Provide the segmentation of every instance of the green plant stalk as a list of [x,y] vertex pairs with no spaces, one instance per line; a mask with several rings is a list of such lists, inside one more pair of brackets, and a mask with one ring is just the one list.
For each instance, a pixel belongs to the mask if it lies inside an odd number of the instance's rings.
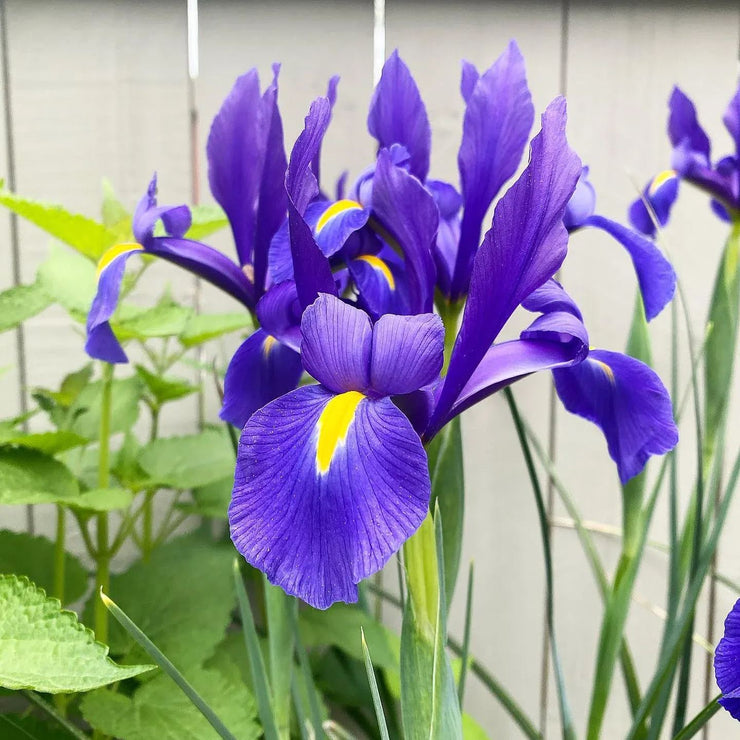
[[436,297],[436,305],[444,326],[445,331],[444,348],[444,359],[442,375],[446,374],[457,334],[459,319],[465,303],[461,301],[450,302],[439,293]]
[[[98,487],[104,489],[109,487],[110,479],[109,464],[110,444],[111,408],[112,382],[114,366],[104,362],[102,372],[103,378],[99,437],[98,478]],[[108,543],[109,539],[109,521],[107,512],[101,512],[97,516],[96,579],[96,592],[102,591],[106,593],[110,590],[110,555]],[[94,628],[96,639],[107,645],[108,637],[108,611],[101,599],[97,599],[95,603]]]
[[30,690],[24,690],[23,693],[26,698],[50,716],[66,730],[70,735],[78,740],[89,740],[89,737],[73,724],[35,692]]
[[[153,502],[155,491],[150,489],[144,492],[145,497],[142,514],[142,530],[141,534],[142,556],[143,561],[147,562],[154,546],[153,533]],[[150,441],[154,441],[158,435],[159,420],[160,408],[158,404],[154,404],[150,407],[151,413],[151,422]]]
[[554,605],[552,559],[550,540],[550,531],[545,504],[545,500],[541,490],[525,429],[510,387],[505,387],[504,393],[514,424],[529,476],[535,498],[541,533],[545,563],[546,585],[546,611],[548,628],[550,636],[550,646],[557,688],[563,736],[564,740],[575,740],[576,736],[565,689],[564,677],[557,647],[554,625]]
[[408,598],[412,600],[418,623],[428,640],[433,643],[435,635],[435,627],[437,615],[437,604],[439,596],[437,575],[436,550],[434,535],[434,526],[431,514],[428,514],[417,531],[404,545],[404,562],[406,570],[408,587]]
[[65,596],[66,534],[66,509],[61,505],[57,503],[56,508],[57,517],[54,556],[54,595],[60,602],[63,606],[65,603]]
[[458,699],[462,710],[468,666],[469,656],[469,649],[471,633],[472,613],[472,604],[474,573],[473,562],[471,561],[469,569],[466,597],[466,603],[464,627],[461,660],[461,666],[458,684]]
[[674,736],[673,740],[689,740],[696,735],[721,708],[717,700],[721,697],[721,693],[713,699],[680,731]]

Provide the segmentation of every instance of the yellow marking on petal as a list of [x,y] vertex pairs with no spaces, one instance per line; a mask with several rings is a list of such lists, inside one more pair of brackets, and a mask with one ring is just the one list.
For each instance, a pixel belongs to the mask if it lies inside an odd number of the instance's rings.
[[275,337],[269,334],[265,339],[263,345],[263,354],[266,360],[269,355],[273,347],[277,341]]
[[141,244],[135,243],[120,243],[111,247],[103,253],[98,263],[96,277],[99,278],[104,269],[106,269],[117,257],[130,252],[145,250]]
[[648,192],[649,196],[653,196],[661,186],[670,180],[676,177],[676,170],[669,169],[660,173],[654,177],[649,187]]
[[394,277],[386,263],[381,259],[374,255],[361,255],[356,259],[364,261],[383,274],[391,290],[395,290],[395,282]]
[[331,219],[340,214],[349,210],[353,210],[362,209],[362,205],[356,201],[348,199],[344,199],[335,202],[324,211],[318,221],[316,227],[316,234],[320,233],[321,231]]
[[613,385],[615,384],[615,377],[612,369],[609,365],[602,361],[592,358],[592,360],[604,373],[607,377],[610,383]]
[[317,422],[318,436],[316,462],[318,472],[324,474],[328,471],[333,457],[338,447],[344,444],[350,426],[354,418],[357,407],[365,397],[362,393],[355,391],[349,391],[333,397],[326,405]]

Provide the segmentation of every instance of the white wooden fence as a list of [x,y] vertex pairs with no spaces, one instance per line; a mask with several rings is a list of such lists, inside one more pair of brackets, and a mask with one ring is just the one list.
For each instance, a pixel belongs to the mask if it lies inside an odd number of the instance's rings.
[[[5,0],[3,18],[3,104],[7,116],[0,118],[0,171],[24,195],[60,202],[79,212],[97,215],[102,176],[110,178],[122,200],[133,205],[156,168],[164,203],[191,199],[191,108],[198,113],[197,150],[201,160],[210,120],[237,75],[256,65],[266,79],[271,61],[282,61],[280,100],[288,144],[296,137],[311,98],[323,93],[330,74],[342,74],[334,120],[325,146],[324,171],[331,178],[347,167],[355,174],[372,158],[373,141],[363,132],[373,76],[373,2],[200,0],[200,75],[192,88],[188,85],[186,0]],[[456,157],[463,113],[458,84],[461,57],[486,68],[514,37],[526,56],[530,85],[539,111],[560,91],[568,94],[569,140],[590,167],[601,213],[620,220],[638,185],[669,162],[669,145],[665,134],[666,102],[674,82],[693,97],[719,154],[731,149],[720,117],[737,84],[740,14],[738,2],[702,3],[458,2],[386,0],[385,30],[388,50],[398,47],[421,87],[433,125],[432,175],[457,182]],[[473,651],[535,718],[540,712],[544,583],[541,548],[534,505],[506,407],[495,397],[465,415],[467,499],[465,560],[476,561]],[[570,696],[579,729],[585,723],[601,610],[600,599],[573,530],[554,527],[557,628]],[[582,308],[594,346],[617,349],[624,347],[635,283],[626,253],[602,234],[575,234],[564,273],[565,284]],[[0,377],[0,410],[5,417],[19,410],[29,387],[53,384],[82,363],[82,339],[61,311],[52,309],[26,324],[22,335],[0,334],[0,366],[14,366]],[[599,431],[558,409],[551,440],[561,473],[587,520],[619,528],[622,513],[617,480]],[[685,191],[668,232],[674,263],[685,282],[696,330],[702,322],[725,229],[711,214],[704,197]],[[651,548],[645,558],[627,631],[643,678],[654,665],[663,622],[642,601],[659,606],[665,602],[665,555]],[[41,231],[0,211],[0,289],[32,279],[50,244]],[[495,738],[517,737],[516,727],[481,687],[472,683],[466,706]],[[530,422],[548,439],[550,380],[536,377],[516,389]],[[179,299],[194,300],[194,281],[166,264],[159,264],[140,300],[152,300],[165,280]],[[733,511],[720,554],[720,571],[740,579],[740,511]],[[193,400],[176,404],[163,419],[163,434],[183,433],[196,427],[197,415]],[[602,737],[624,737],[627,709],[618,678]],[[669,319],[661,315],[653,325],[657,368],[668,377]],[[702,705],[706,653],[697,647],[690,714]],[[684,495],[689,496],[692,466],[691,430],[683,429]],[[719,586],[713,640],[736,595]],[[615,537],[596,535],[604,560],[612,568],[619,550]],[[713,720],[713,739],[735,736],[738,727],[723,715]],[[658,542],[666,540],[667,506],[660,501],[652,536]],[[205,309],[227,308],[227,300],[206,286],[201,297]],[[554,738],[558,711],[551,689],[543,720]],[[3,526],[26,527],[24,511],[0,511]],[[451,632],[460,634],[463,597],[458,592]],[[705,598],[695,628],[709,637]],[[37,513],[36,530],[51,533],[52,517]],[[730,446],[740,443],[740,427],[731,413]],[[203,201],[209,202],[204,167],[197,174]],[[225,232],[213,242],[229,252],[231,236]],[[215,419],[217,403],[209,396],[205,416]],[[233,344],[218,349],[226,357]],[[565,516],[556,503],[554,517]]]

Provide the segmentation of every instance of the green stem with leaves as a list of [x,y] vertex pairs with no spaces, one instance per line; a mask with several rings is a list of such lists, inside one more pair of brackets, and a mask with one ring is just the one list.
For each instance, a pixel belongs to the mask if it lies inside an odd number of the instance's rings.
[[[109,461],[110,449],[111,403],[113,371],[114,365],[105,363],[103,367],[103,374],[101,408],[99,436],[98,479],[98,487],[102,489],[108,488],[110,482]],[[97,515],[96,581],[96,592],[109,592],[110,572],[109,529],[108,512],[102,512]],[[107,643],[108,637],[108,612],[101,599],[95,599],[95,609],[94,626],[96,638],[99,642]]]

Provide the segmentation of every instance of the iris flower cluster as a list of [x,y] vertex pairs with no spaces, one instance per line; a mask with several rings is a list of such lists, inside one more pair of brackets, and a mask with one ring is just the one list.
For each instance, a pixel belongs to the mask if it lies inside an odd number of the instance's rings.
[[[579,157],[567,146],[565,99],[557,98],[545,109],[524,170],[497,202],[489,228],[483,233],[487,212],[520,165],[535,117],[522,56],[514,42],[485,73],[464,62],[461,85],[465,111],[459,155],[459,187],[430,177],[431,128],[418,86],[397,52],[388,58],[370,104],[367,129],[378,145],[377,156],[348,189],[342,177],[331,198],[320,181],[320,153],[337,95],[337,77],[330,81],[327,94],[312,103],[302,131],[286,160],[278,101],[278,68],[264,93],[254,69],[239,78],[214,119],[207,145],[211,191],[230,221],[239,263],[205,245],[183,238],[189,224],[188,208],[157,206],[154,180],[134,214],[135,244],[116,247],[101,259],[99,287],[88,320],[88,353],[112,363],[126,358],[108,323],[117,300],[125,260],[139,252],[167,258],[223,289],[256,315],[261,326],[237,349],[226,372],[221,417],[242,429],[229,516],[232,540],[247,560],[285,590],[318,608],[357,599],[357,583],[379,570],[420,525],[428,511],[431,487],[425,447],[454,417],[490,394],[537,371],[551,370],[563,405],[601,427],[623,483],[641,471],[649,457],[672,449],[678,440],[669,397],[656,373],[630,356],[591,347],[580,310],[555,277],[567,253],[569,232],[587,226],[605,229],[629,250],[651,318],[671,299],[676,277],[652,241],[595,213],[593,191]],[[532,314],[531,324],[514,340],[496,341],[512,314],[520,308]],[[153,225],[160,220],[164,235],[153,237]],[[305,372],[316,382],[298,387]]]

